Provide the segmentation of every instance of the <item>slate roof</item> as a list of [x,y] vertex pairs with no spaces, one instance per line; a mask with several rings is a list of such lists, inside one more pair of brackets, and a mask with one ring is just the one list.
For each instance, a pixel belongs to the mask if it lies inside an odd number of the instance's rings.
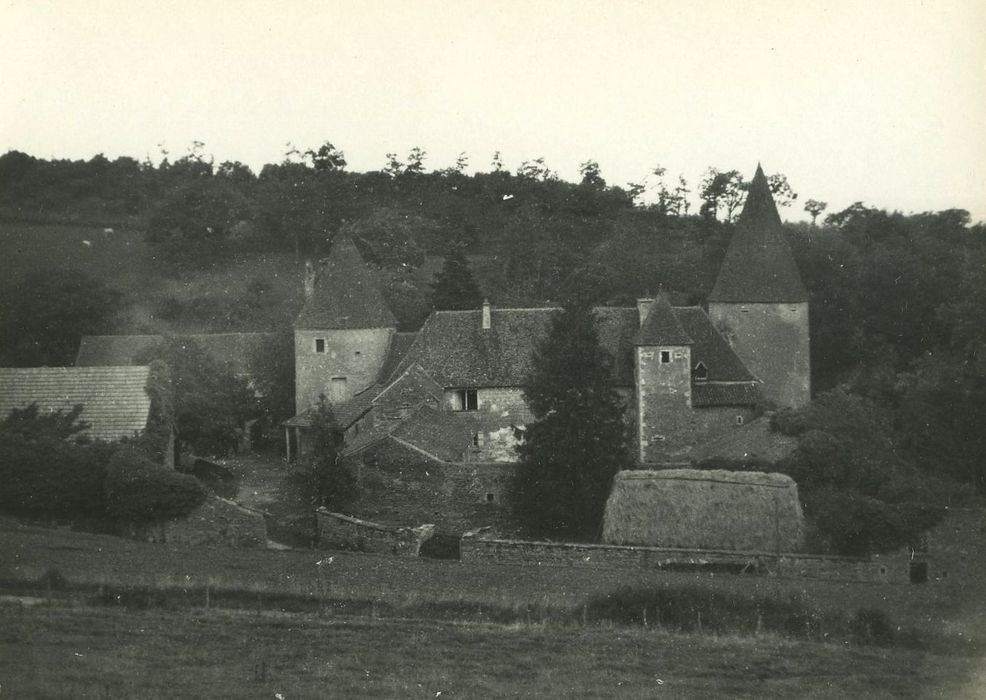
[[90,424],[87,434],[94,438],[112,441],[132,436],[146,427],[152,402],[145,389],[150,372],[148,366],[123,366],[119,367],[54,367],[32,368],[0,368],[0,416],[6,417],[13,409],[23,409],[36,402],[41,410],[71,410],[77,403],[84,406],[80,420]]
[[390,343],[387,355],[379,373],[379,381],[383,383],[392,376],[418,335],[416,332],[410,333],[397,332],[391,335]]
[[[75,366],[122,366],[139,364],[138,358],[147,350],[163,342],[166,336],[160,335],[105,335],[101,336],[83,336],[75,362]],[[185,334],[173,336],[180,341],[190,341],[199,346],[204,352],[217,361],[229,364],[233,372],[242,375],[250,375],[253,355],[260,346],[275,334],[243,331],[242,333]]]
[[710,441],[696,445],[690,455],[693,462],[700,462],[708,459],[719,458],[742,461],[757,460],[769,463],[776,462],[791,455],[797,448],[799,439],[771,431],[769,417],[764,416],[734,430],[729,431]]
[[307,300],[296,321],[295,328],[310,330],[355,329],[396,327],[397,323],[380,290],[380,281],[378,275],[366,265],[351,239],[338,237],[334,242],[329,255],[317,277],[312,296]]
[[760,384],[755,382],[741,383],[692,382],[692,405],[697,408],[716,406],[747,406],[756,404],[761,398]]
[[693,341],[691,349],[693,368],[701,361],[708,369],[708,382],[731,382],[756,381],[754,377],[715,327],[703,309],[699,307],[676,307],[674,311],[684,330]]
[[762,168],[758,165],[756,173],[750,184],[743,210],[739,217],[716,282],[708,298],[709,302],[755,303],[806,302],[808,297],[783,230],[774,200]]
[[634,344],[640,346],[683,346],[692,344],[692,339],[685,331],[671,306],[663,295],[659,295],[650,305],[647,314],[634,339]]
[[422,406],[409,418],[401,422],[391,435],[441,461],[450,462],[462,461],[466,452],[473,446],[473,440],[476,432],[490,432],[510,425],[510,422],[485,412],[454,412],[437,410],[428,406]]
[[[347,401],[332,405],[333,415],[339,427],[345,430],[372,408],[374,399],[380,392],[381,386],[374,385],[357,394]],[[312,426],[312,416],[317,407],[311,407],[291,418],[282,422],[281,426],[290,427],[299,427],[306,428]]]

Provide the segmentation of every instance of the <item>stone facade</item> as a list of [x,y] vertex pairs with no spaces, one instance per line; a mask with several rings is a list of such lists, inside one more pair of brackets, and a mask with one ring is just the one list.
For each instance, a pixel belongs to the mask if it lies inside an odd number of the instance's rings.
[[637,433],[640,461],[646,463],[674,462],[683,458],[694,441],[690,424],[694,415],[691,402],[691,352],[688,346],[641,346],[636,348],[637,417],[638,425]]
[[517,465],[502,463],[455,463],[437,462],[411,448],[391,440],[387,440],[349,460],[348,465],[356,475],[359,496],[345,508],[347,513],[374,521],[393,523],[434,523],[438,534],[457,536],[470,529],[490,525],[509,529],[511,521],[506,495]]
[[738,356],[756,377],[761,380],[763,396],[778,406],[796,408],[806,405],[810,400],[809,308],[807,303],[737,303],[709,302],[708,314],[712,322],[728,341]]
[[318,402],[319,395],[324,394],[333,404],[348,400],[377,381],[380,369],[386,358],[394,328],[366,328],[368,329],[295,330],[296,411],[300,413]]

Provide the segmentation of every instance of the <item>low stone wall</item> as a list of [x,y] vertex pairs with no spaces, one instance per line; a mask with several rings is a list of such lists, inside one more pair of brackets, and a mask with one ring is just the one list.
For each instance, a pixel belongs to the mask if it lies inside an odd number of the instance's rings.
[[460,541],[460,560],[464,562],[511,565],[573,567],[603,566],[610,569],[627,569],[703,567],[724,567],[785,577],[799,577],[884,583],[898,580],[892,569],[882,562],[856,558],[793,554],[780,554],[718,550],[694,550],[632,546],[543,542],[496,539],[488,527],[465,533]]
[[130,528],[131,535],[145,541],[163,543],[241,547],[266,547],[267,541],[266,524],[262,513],[239,505],[229,500],[214,496],[208,498],[203,504],[184,517],[153,524]]
[[350,550],[406,556],[418,556],[422,544],[434,535],[434,525],[428,524],[417,527],[395,527],[367,521],[332,512],[320,507],[316,512],[318,527],[318,541],[321,548]]

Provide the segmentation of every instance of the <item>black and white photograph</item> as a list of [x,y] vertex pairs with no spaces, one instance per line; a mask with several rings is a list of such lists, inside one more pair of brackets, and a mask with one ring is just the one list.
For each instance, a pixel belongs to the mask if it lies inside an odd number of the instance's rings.
[[308,699],[986,699],[986,5],[980,0],[367,0],[2,0],[0,17],[0,699]]

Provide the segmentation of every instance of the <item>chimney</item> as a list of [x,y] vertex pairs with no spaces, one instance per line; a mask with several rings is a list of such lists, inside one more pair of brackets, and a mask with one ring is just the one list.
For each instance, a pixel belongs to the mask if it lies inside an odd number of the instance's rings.
[[640,326],[642,326],[654,300],[653,298],[639,298],[636,300]]
[[484,299],[482,306],[482,329],[487,330],[491,329],[491,306],[488,299]]
[[304,296],[306,300],[311,298],[314,292],[316,276],[315,270],[313,265],[311,259],[307,259],[305,263],[305,268],[303,282],[304,292]]

